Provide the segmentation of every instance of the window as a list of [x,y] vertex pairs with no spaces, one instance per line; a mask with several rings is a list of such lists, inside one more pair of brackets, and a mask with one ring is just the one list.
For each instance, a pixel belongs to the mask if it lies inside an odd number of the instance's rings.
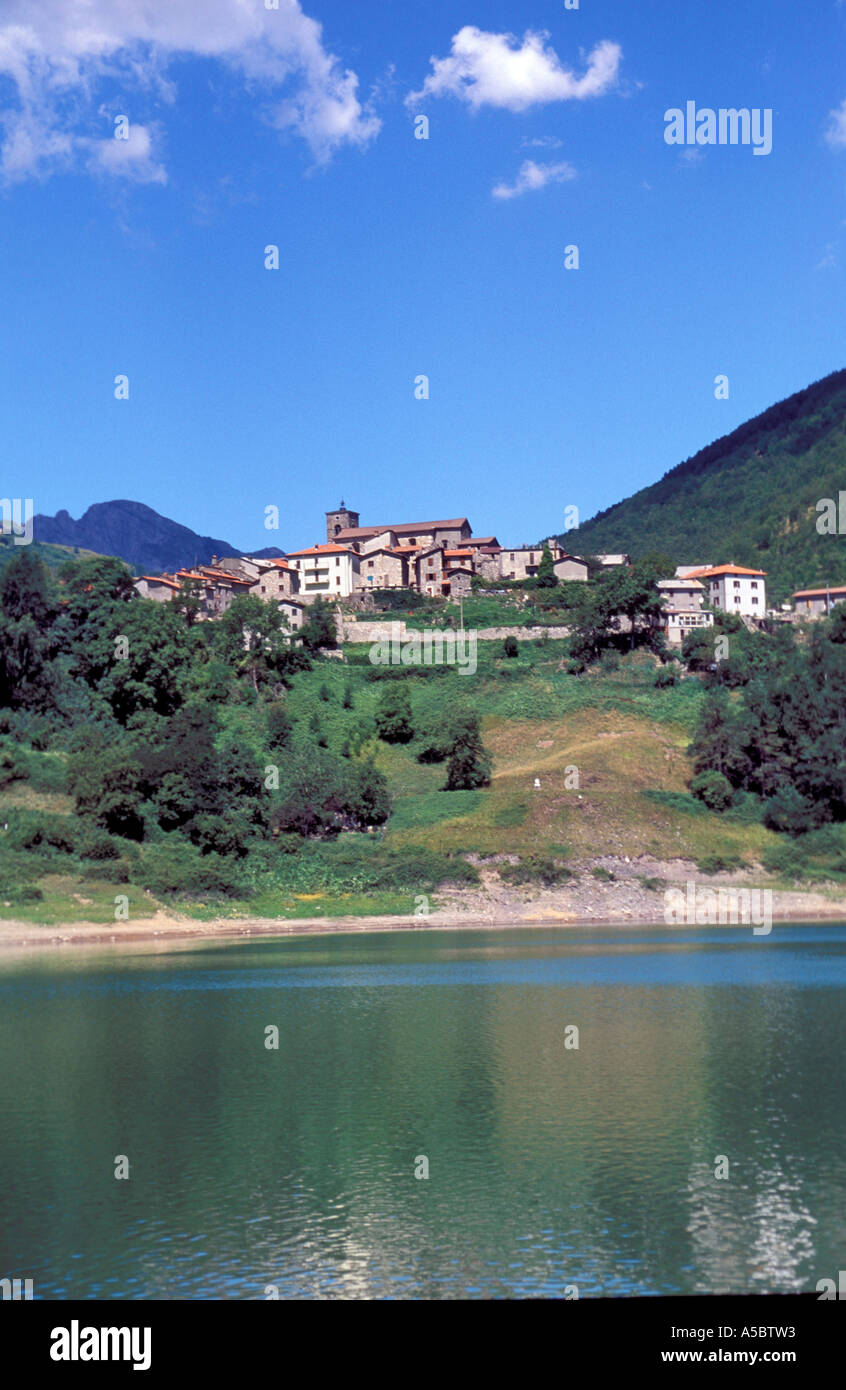
[[739,580],[734,580],[734,588],[738,590],[741,586]]
[[336,556],[335,560],[335,564],[337,568],[338,567],[340,563],[340,557]]
[[751,581],[751,586],[752,590],[757,589],[758,585],[757,586],[757,581]]
[[[513,563],[515,561],[515,557],[514,553],[510,553],[510,561]],[[512,573],[512,578],[514,577]]]
[[368,568],[371,569],[374,567],[374,562],[375,561],[372,560],[368,561]]
[[759,601],[757,596],[753,596],[751,600],[751,601],[753,605],[757,605]]

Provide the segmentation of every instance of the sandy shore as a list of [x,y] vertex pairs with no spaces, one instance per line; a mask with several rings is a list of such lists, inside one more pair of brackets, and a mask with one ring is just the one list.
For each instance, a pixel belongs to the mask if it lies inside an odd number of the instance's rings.
[[[489,930],[524,926],[574,928],[595,925],[625,927],[647,925],[672,928],[664,919],[664,891],[646,888],[641,881],[646,876],[660,877],[665,886],[682,888],[689,882],[708,889],[757,887],[761,881],[751,874],[697,877],[695,866],[684,861],[662,862],[643,859],[630,863],[609,858],[597,862],[615,876],[606,882],[581,875],[566,885],[544,891],[505,887],[492,867],[481,867],[480,887],[440,893],[440,905],[426,916],[317,916],[302,918],[225,917],[204,921],[163,911],[123,923],[79,922],[46,926],[15,920],[0,921],[0,947],[28,947],[158,943],[183,940],[330,935],[378,932],[449,930]],[[772,889],[772,922],[846,921],[846,896],[842,891],[822,888],[808,891]]]

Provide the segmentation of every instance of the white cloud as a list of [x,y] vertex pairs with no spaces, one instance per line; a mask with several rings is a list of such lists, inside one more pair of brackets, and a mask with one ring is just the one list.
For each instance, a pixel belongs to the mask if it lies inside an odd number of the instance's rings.
[[360,102],[357,77],[324,48],[322,26],[304,13],[299,0],[278,0],[279,9],[266,9],[260,0],[120,0],[3,0],[0,16],[0,91],[8,89],[13,101],[0,109],[0,173],[8,180],[49,173],[82,160],[99,171],[161,183],[165,172],[155,158],[150,123],[132,124],[135,134],[120,151],[99,137],[95,96],[106,82],[118,83],[123,94],[121,109],[133,118],[132,105],[152,92],[161,100],[174,101],[177,89],[167,72],[173,61],[190,57],[217,60],[239,75],[267,108],[265,115],[274,126],[291,130],[307,142],[315,158],[322,163],[342,144],[366,145],[378,132],[382,123]]
[[842,105],[829,113],[829,124],[825,132],[825,139],[832,147],[838,149],[846,147],[846,99]]
[[127,140],[113,138],[91,141],[89,147],[91,154],[88,168],[111,175],[125,177],[140,183],[164,183],[168,180],[164,168],[152,158],[152,143],[150,131],[147,127],[130,123]]
[[569,100],[581,100],[603,94],[616,84],[622,55],[620,45],[607,40],[598,43],[589,54],[585,71],[580,77],[563,66],[555,51],[547,45],[548,33],[527,31],[521,43],[514,35],[486,32],[474,26],[465,26],[453,37],[451,55],[442,59],[431,57],[433,72],[426,77],[422,89],[407,98],[408,104],[418,104],[423,98],[454,95],[476,110],[486,105],[518,112],[538,104]]
[[543,136],[545,137],[524,138],[522,142],[522,147],[527,148],[539,148],[552,149],[561,147],[563,142],[556,137],[550,136]]
[[576,170],[569,164],[565,162],[553,164],[540,165],[531,160],[526,160],[521,167],[513,185],[499,184],[492,191],[493,196],[499,199],[509,199],[520,196],[531,191],[539,191],[551,183],[561,183],[577,178]]

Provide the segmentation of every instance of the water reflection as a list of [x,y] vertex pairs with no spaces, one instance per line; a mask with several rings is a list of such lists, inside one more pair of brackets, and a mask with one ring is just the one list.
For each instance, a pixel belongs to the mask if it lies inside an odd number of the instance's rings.
[[[844,1040],[846,930],[786,928],[769,940],[726,928],[683,935],[629,928],[622,942],[605,928],[575,933],[527,931],[194,944],[155,953],[31,957],[0,966],[0,1101],[7,1119],[0,1159],[0,1265],[5,1275],[34,1275],[41,1297],[265,1298],[268,1284],[285,1297],[560,1297],[574,1283],[582,1296],[809,1288],[842,1265],[846,1212],[846,1105],[839,1079]],[[116,1153],[130,1156],[131,1181],[114,1181]],[[278,1052],[263,1046],[269,1023],[279,1027]],[[729,1181],[714,1177],[719,1154],[729,1159]],[[429,1159],[429,1179],[413,1176],[418,1155]],[[579,1050],[563,1046],[571,1025],[579,1026]]]

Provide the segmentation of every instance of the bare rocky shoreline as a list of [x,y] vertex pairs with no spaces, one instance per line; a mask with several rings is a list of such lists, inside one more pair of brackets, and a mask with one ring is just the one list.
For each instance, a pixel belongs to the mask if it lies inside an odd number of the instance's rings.
[[[251,936],[299,936],[450,929],[492,929],[525,926],[569,928],[597,925],[623,927],[647,924],[665,927],[664,889],[695,883],[698,889],[767,887],[766,880],[752,871],[703,877],[692,862],[682,860],[660,861],[645,856],[631,861],[608,856],[591,860],[589,865],[574,866],[579,872],[570,882],[548,889],[510,887],[501,881],[491,860],[479,864],[481,883],[475,887],[441,891],[437,906],[426,915],[380,916],[317,916],[306,918],[223,917],[205,921],[162,911],[121,924],[81,922],[43,926],[16,920],[0,921],[0,947],[32,947],[152,943],[158,946],[177,939],[241,938]],[[846,896],[841,885],[810,890],[772,888],[772,918],[773,922],[846,920]],[[611,876],[606,879],[592,876],[597,869]]]

